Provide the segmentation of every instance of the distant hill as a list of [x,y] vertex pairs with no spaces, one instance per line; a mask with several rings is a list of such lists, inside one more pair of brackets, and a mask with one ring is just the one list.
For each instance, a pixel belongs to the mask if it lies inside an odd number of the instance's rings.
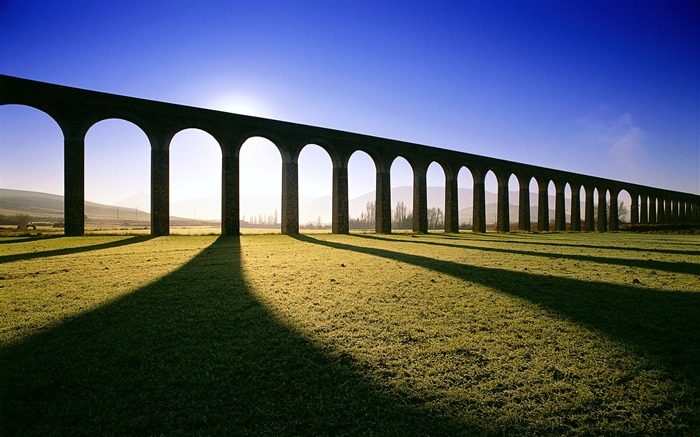
[[[28,215],[40,221],[62,221],[64,216],[64,197],[59,195],[30,191],[0,188],[0,215],[7,216]],[[107,205],[85,201],[85,214],[88,221],[96,221],[117,223],[126,222],[133,222],[150,223],[150,214],[136,207],[129,207],[114,205]],[[192,220],[171,215],[171,220],[177,221]]]
[[[64,214],[64,197],[60,195],[29,191],[9,189],[2,188],[0,192],[0,214],[8,216],[24,214],[43,218],[62,219]],[[140,220],[150,220],[150,214],[130,208],[126,208],[85,201],[85,213],[88,218],[95,219],[113,219],[127,217]]]

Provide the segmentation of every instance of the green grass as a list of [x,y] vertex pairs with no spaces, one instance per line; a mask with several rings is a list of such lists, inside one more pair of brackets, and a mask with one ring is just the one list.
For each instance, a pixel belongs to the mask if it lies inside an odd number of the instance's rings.
[[313,234],[295,238],[281,235],[252,235],[239,238],[210,236],[99,236],[75,238],[6,238],[0,240],[0,435],[223,435],[539,435],[622,434],[697,435],[700,431],[700,236],[609,234],[523,234],[339,235]]

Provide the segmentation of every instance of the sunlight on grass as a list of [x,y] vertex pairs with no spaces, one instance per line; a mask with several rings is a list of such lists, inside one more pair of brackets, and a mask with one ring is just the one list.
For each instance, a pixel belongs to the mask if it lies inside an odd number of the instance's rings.
[[[700,367],[700,237],[621,234],[516,234],[344,235],[314,234],[291,237],[280,235],[162,237],[8,238],[0,241],[0,357],[10,384],[0,400],[10,408],[2,414],[0,425],[15,421],[14,430],[68,430],[77,423],[82,433],[166,433],[360,434],[364,433],[453,435],[457,433],[536,434],[692,434],[699,431]],[[76,344],[66,356],[49,352],[63,344]],[[37,424],[29,412],[37,408],[46,413]],[[94,381],[105,390],[86,388],[82,379]],[[125,401],[115,401],[102,392],[118,392]],[[73,361],[86,361],[73,371]],[[91,418],[81,416],[88,405]]]
[[148,237],[100,237],[95,236],[51,239],[29,239],[25,242],[18,241],[7,244],[12,240],[1,240],[2,254],[0,268],[1,283],[0,304],[0,344],[6,345],[19,341],[37,331],[43,331],[63,320],[91,310],[136,291],[185,264],[211,243],[213,239],[167,237],[156,239]]

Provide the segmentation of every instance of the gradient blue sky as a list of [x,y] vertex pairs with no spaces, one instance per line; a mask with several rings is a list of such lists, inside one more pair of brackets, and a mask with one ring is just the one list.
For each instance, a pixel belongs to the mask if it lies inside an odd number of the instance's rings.
[[[0,73],[94,90],[267,117],[409,141],[532,164],[700,194],[700,4],[696,1],[413,1],[143,1],[3,0],[0,4]],[[88,132],[86,198],[109,203],[148,188],[148,151],[144,135],[124,122],[109,121]],[[23,107],[2,109],[2,186],[62,193],[62,151],[50,140],[52,123]],[[173,166],[187,167],[194,159],[181,144],[207,143],[206,135],[197,131],[180,133],[172,152]],[[217,166],[172,187],[183,199],[188,186],[203,194],[210,188],[190,181],[215,177],[209,186],[218,189]],[[302,195],[330,194],[330,185],[314,181],[309,170],[302,172]],[[322,162],[321,177],[330,179],[330,160],[310,148],[305,169]],[[372,189],[373,179],[365,185],[357,177],[350,196]],[[209,144],[210,157],[218,163],[218,150]],[[264,190],[264,180],[243,186]],[[119,193],[112,192],[115,178],[122,178]],[[27,156],[25,146],[43,152]],[[119,147],[109,146],[119,138]]]

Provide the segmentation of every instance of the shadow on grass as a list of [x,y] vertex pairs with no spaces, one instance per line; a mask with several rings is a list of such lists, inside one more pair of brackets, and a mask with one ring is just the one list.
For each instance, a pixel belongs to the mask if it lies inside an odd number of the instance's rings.
[[[630,267],[636,267],[678,273],[697,274],[700,268],[697,264],[686,262],[674,262],[660,261],[648,259],[631,259],[604,257],[584,255],[552,253],[550,252],[539,252],[483,246],[469,245],[463,243],[459,245],[433,241],[427,241],[419,239],[403,240],[390,239],[385,237],[370,235],[357,235],[357,237],[378,240],[388,241],[392,242],[399,241],[404,241],[409,243],[430,245],[446,247],[457,249],[462,248],[479,251],[540,257],[556,259],[565,259]],[[459,241],[468,242],[468,239],[462,239]]]
[[4,435],[316,435],[452,435],[483,432],[475,426],[433,416],[418,406],[363,379],[351,358],[327,355],[279,321],[251,293],[241,268],[239,239],[235,237],[221,237],[178,270],[137,291],[100,308],[68,320],[21,343],[0,350],[0,427]]
[[38,252],[24,253],[14,255],[0,256],[0,264],[11,262],[35,259],[45,257],[66,255],[105,249],[140,243],[148,240],[154,237],[150,236],[136,236],[105,243],[75,247]]
[[1,237],[5,239],[0,240],[0,246],[2,245],[18,243],[23,243],[42,240],[40,241],[64,237],[61,235],[53,235],[47,236],[43,235],[41,236],[13,236]]
[[[299,241],[367,254],[403,262],[468,281],[484,285],[503,293],[530,301],[558,314],[566,319],[601,333],[606,336],[627,345],[638,354],[652,359],[674,376],[689,381],[695,389],[696,393],[700,394],[700,302],[700,293],[669,292],[655,289],[580,280],[470,265],[435,259],[423,256],[377,248],[321,240],[307,236],[296,236]],[[359,240],[374,237],[352,236]]]
[[[597,245],[585,243],[565,243],[549,240],[544,240],[544,236],[549,235],[555,236],[559,233],[545,234],[533,234],[517,233],[518,239],[529,238],[533,239],[529,241],[519,241],[515,239],[504,239],[501,233],[493,233],[489,234],[485,233],[475,234],[459,233],[432,233],[431,236],[449,239],[464,241],[472,240],[476,237],[487,239],[491,242],[495,242],[511,244],[572,247],[576,248],[599,249],[637,252],[639,249],[635,247],[627,247],[603,245],[604,244]],[[646,248],[645,251],[655,253],[678,255],[700,255],[700,250],[688,250],[666,249],[658,248]],[[671,244],[675,246],[700,246],[700,244],[689,242],[682,242],[675,240],[671,243],[665,242],[658,242],[661,244]],[[648,244],[651,237],[650,238],[638,239],[629,239],[625,241],[641,241]],[[578,235],[586,235],[585,233]],[[540,240],[533,240],[537,238]]]

